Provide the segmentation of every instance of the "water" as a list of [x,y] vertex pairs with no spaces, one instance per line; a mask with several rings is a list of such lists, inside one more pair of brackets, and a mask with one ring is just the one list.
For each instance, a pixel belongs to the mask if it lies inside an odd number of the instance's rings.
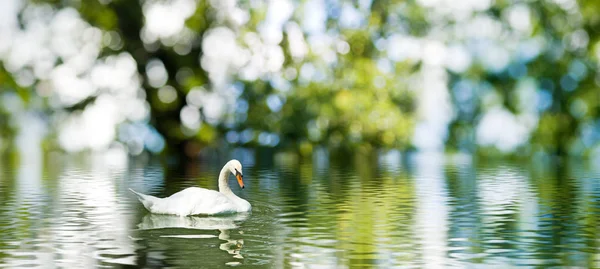
[[5,267],[51,267],[74,268],[138,266],[152,268],[216,268],[232,266],[251,268],[508,268],[520,266],[531,268],[565,267],[578,268],[600,268],[600,170],[586,161],[570,161],[563,165],[499,161],[475,161],[468,158],[442,158],[438,156],[416,155],[403,160],[395,154],[330,161],[322,157],[299,162],[284,156],[250,158],[247,153],[243,159],[246,188],[241,191],[231,176],[230,183],[236,193],[251,202],[253,209],[250,214],[225,217],[173,217],[148,214],[127,189],[131,188],[158,196],[166,196],[191,185],[215,189],[217,173],[228,158],[171,166],[155,160],[116,160],[111,157],[68,157],[56,155],[46,156],[43,161],[4,159],[0,165],[0,266]]

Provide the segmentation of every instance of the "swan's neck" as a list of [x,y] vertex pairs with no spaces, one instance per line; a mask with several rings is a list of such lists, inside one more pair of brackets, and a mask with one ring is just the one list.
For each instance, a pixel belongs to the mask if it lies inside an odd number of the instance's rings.
[[220,173],[218,181],[219,185],[219,192],[223,193],[224,194],[233,194],[233,193],[228,184],[228,175],[230,172],[227,165],[225,165],[222,169]]
[[228,164],[223,167],[220,173],[219,178],[219,192],[223,194],[229,198],[236,206],[236,210],[239,212],[244,212],[249,211],[251,207],[249,203],[243,199],[234,194],[230,188],[228,184],[228,177],[230,172]]

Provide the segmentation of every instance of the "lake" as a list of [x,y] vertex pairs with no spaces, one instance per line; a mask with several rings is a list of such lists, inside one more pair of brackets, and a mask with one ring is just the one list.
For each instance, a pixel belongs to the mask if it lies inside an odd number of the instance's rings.
[[[508,161],[475,159],[467,156],[445,156],[433,154],[415,154],[402,157],[397,151],[370,156],[338,158],[321,151],[315,153],[312,159],[298,159],[293,156],[258,154],[252,150],[238,149],[230,153],[183,164],[175,164],[148,158],[129,159],[108,154],[97,156],[66,156],[52,152],[37,159],[4,158],[0,166],[0,266],[5,267],[52,267],[75,268],[137,266],[151,268],[216,268],[234,266],[245,268],[506,268],[522,266],[528,268],[568,267],[573,268],[600,268],[600,168],[587,160],[564,161],[559,164],[546,161]],[[127,188],[162,197],[191,186],[216,189],[218,172],[229,158],[238,158],[243,164],[245,189],[240,189],[232,175],[229,182],[234,192],[251,203],[253,207],[252,213],[220,217],[176,217],[149,214]]]

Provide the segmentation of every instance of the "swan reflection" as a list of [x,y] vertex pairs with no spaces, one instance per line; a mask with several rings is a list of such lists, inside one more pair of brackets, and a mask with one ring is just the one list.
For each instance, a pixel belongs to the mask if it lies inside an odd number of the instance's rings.
[[242,239],[231,239],[230,236],[230,231],[228,230],[223,230],[225,229],[221,230],[220,231],[218,238],[227,242],[220,244],[220,249],[225,251],[232,255],[233,255],[234,258],[243,259],[243,257],[240,253],[241,250],[244,244],[244,240]]
[[[225,242],[219,243],[219,249],[224,251],[231,255],[232,258],[239,259],[244,259],[240,253],[244,244],[244,240],[232,238],[231,233],[237,234],[235,229],[239,228],[239,224],[247,219],[249,215],[247,212],[241,214],[222,216],[188,216],[184,217],[169,215],[146,214],[138,225],[139,230],[143,231],[147,231],[153,234],[160,233],[158,237],[167,239],[170,238],[189,239],[194,240],[200,239],[207,240],[213,240],[217,238]],[[218,236],[213,234],[198,233],[190,232],[192,230],[219,230]],[[161,229],[191,229],[186,232],[180,230],[176,230],[176,234],[172,234],[168,231]],[[228,265],[238,265],[241,263],[236,261],[227,262]]]
[[247,213],[240,213],[240,214],[221,216],[188,216],[184,217],[169,215],[147,214],[138,225],[138,228],[142,230],[176,228],[207,230],[220,230],[235,229],[239,227],[238,224],[246,220],[250,214]]

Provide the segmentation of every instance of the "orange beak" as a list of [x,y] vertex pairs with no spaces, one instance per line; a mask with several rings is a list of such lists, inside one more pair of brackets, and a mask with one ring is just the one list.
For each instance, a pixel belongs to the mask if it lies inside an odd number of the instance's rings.
[[239,184],[242,189],[244,188],[243,175],[239,173],[237,173],[236,176],[236,178]]

